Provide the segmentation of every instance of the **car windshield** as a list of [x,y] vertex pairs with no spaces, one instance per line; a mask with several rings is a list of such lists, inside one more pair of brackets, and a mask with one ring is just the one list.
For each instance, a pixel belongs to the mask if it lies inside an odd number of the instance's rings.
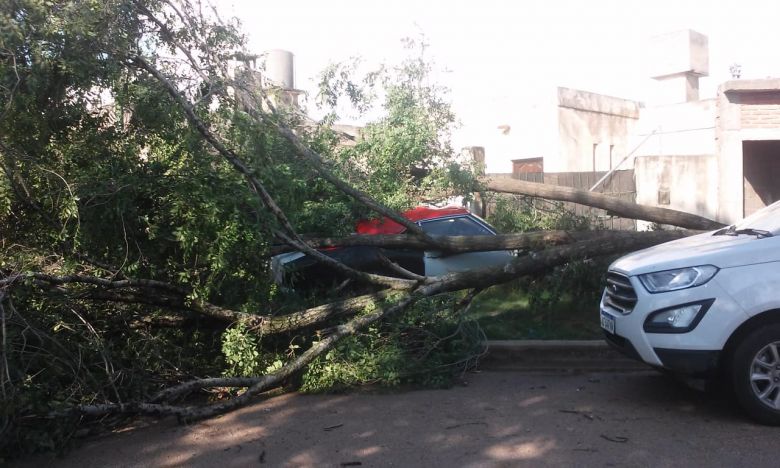
[[464,217],[457,217],[433,220],[425,221],[421,222],[421,227],[426,233],[436,235],[459,236],[482,235],[490,235],[494,233],[471,218],[463,216]]
[[735,226],[735,230],[750,229],[767,231],[775,235],[780,235],[780,200],[756,212],[739,222]]

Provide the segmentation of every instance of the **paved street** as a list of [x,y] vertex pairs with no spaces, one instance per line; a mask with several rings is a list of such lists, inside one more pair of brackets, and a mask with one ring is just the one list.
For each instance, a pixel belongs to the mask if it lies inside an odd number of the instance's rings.
[[[780,465],[780,428],[768,428],[751,423],[722,396],[697,392],[655,372],[572,374],[539,374],[515,372],[484,372],[468,375],[466,384],[447,390],[430,390],[391,394],[358,394],[329,396],[283,395],[225,416],[186,427],[167,420],[149,427],[92,440],[56,463],[60,466],[83,468],[89,466],[366,466],[464,466],[468,467],[515,466],[734,466],[767,467]],[[41,466],[52,461],[50,456],[27,460],[23,466]]]

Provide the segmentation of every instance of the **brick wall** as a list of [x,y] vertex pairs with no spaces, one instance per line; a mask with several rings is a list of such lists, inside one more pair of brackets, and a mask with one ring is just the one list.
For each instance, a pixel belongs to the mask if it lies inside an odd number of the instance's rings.
[[741,128],[776,128],[780,127],[780,92],[769,92],[751,93],[740,96]]

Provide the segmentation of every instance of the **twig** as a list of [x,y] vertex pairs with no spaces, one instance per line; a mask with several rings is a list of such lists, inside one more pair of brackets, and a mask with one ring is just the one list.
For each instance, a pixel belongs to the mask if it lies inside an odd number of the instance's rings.
[[8,363],[7,348],[6,314],[3,304],[5,300],[5,292],[0,290],[0,332],[2,341],[0,345],[0,355],[2,358],[2,369],[0,369],[2,375],[0,378],[0,391],[2,391],[3,399],[7,401],[8,395],[5,385],[11,386],[13,385],[10,374],[10,371]]
[[416,281],[423,282],[427,279],[425,276],[414,273],[404,268],[398,264],[392,261],[385,255],[381,251],[377,250],[377,256],[381,263],[385,266],[389,268],[396,273],[402,276]]
[[[219,415],[246,405],[251,402],[253,397],[277,386],[310,363],[314,359],[332,348],[342,339],[390,315],[399,313],[414,303],[419,297],[408,294],[394,305],[354,318],[348,322],[337,327],[332,335],[317,342],[299,356],[276,371],[258,378],[254,381],[244,382],[251,384],[244,393],[229,399],[202,407],[183,407],[156,403],[134,402],[121,404],[115,403],[92,405],[80,405],[67,410],[49,413],[49,417],[59,417],[77,414],[94,417],[110,414],[135,413],[154,415],[176,415],[182,422],[189,422]],[[211,379],[202,379],[178,386],[176,392],[169,392],[158,396],[157,400],[167,399],[184,391],[201,388],[204,382],[215,382]]]

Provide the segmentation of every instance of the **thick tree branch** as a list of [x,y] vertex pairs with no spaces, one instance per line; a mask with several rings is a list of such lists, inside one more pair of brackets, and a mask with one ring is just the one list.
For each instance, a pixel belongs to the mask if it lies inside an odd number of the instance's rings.
[[646,206],[598,193],[575,189],[570,187],[549,185],[506,178],[486,177],[481,180],[489,191],[517,194],[554,200],[571,202],[606,210],[619,216],[633,219],[637,219],[691,229],[711,230],[723,227],[722,223],[689,213],[663,208]]
[[[535,231],[522,233],[491,236],[487,235],[479,236],[433,236],[441,250],[452,253],[458,253],[497,250],[541,249],[551,245],[567,244],[594,239],[607,239],[615,235],[619,236],[634,235],[642,236],[642,234],[629,231],[600,230],[596,231],[558,231]],[[366,246],[380,247],[388,249],[417,249],[424,250],[432,247],[421,239],[403,234],[397,235],[354,235],[342,238],[315,238],[305,240],[310,246],[316,248]],[[288,246],[278,245],[270,249],[273,255],[295,250]],[[703,231],[689,231],[681,231],[683,236],[698,234]]]
[[550,268],[576,259],[591,258],[637,250],[684,237],[684,233],[680,231],[651,231],[639,233],[627,232],[623,235],[615,235],[607,239],[593,239],[566,245],[553,247],[540,251],[531,252],[527,255],[517,258],[505,265],[478,269],[465,272],[453,273],[436,278],[417,289],[416,293],[427,296],[471,288],[482,288],[506,282],[522,276],[542,273]]
[[393,290],[389,289],[325,304],[299,311],[286,314],[271,314],[267,315],[242,312],[218,306],[204,301],[187,299],[188,291],[180,287],[159,281],[143,279],[110,280],[86,275],[74,275],[58,276],[39,273],[33,273],[26,275],[13,275],[0,281],[0,288],[11,286],[25,278],[32,278],[41,286],[49,288],[73,284],[96,286],[101,289],[85,291],[70,291],[66,289],[58,289],[59,292],[69,294],[76,298],[83,299],[145,304],[193,312],[227,323],[243,323],[253,332],[261,335],[285,333],[314,325],[337,316],[359,312],[389,296]]

